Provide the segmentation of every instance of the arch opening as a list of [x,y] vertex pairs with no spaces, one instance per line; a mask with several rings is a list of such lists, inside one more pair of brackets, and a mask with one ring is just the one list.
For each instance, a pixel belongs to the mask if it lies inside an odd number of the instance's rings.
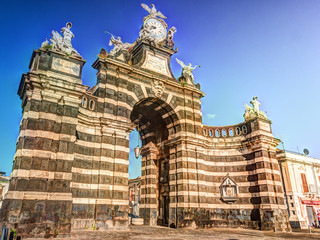
[[[130,118],[133,124],[135,125],[140,137],[141,157],[137,161],[135,158],[137,165],[141,160],[141,182],[140,186],[141,192],[139,211],[139,216],[144,218],[145,224],[150,225],[157,225],[168,226],[172,223],[169,218],[170,212],[170,189],[169,185],[170,151],[170,147],[168,143],[171,136],[179,131],[179,119],[171,106],[160,99],[152,98],[146,98],[137,103],[133,108]],[[129,167],[129,174],[130,172],[130,165]]]

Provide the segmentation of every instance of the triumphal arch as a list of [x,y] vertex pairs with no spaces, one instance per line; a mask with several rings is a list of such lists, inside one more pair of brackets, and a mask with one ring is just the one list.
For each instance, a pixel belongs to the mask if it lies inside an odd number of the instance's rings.
[[260,109],[257,97],[251,101],[252,106],[246,106],[245,121],[236,125],[219,127],[202,124],[201,99],[204,95],[199,84],[195,84],[193,76],[194,66],[184,64],[183,60],[175,59],[182,67],[182,74],[177,80],[170,70],[170,60],[177,50],[173,40],[176,28],[167,26],[164,15],[153,6],[142,5],[149,13],[144,17],[137,41],[133,43],[124,43],[121,38],[111,35],[110,44],[113,48],[109,53],[103,48],[92,66],[97,72],[97,84],[90,88],[82,84],[81,75],[85,61],[70,43],[74,36],[69,22],[60,32],[52,31],[52,38],[43,42],[40,48],[33,51],[28,73],[22,75],[18,93],[22,101],[23,112],[9,191],[3,204],[2,221],[9,227],[17,230],[17,234],[27,237],[67,237],[71,230],[115,230],[128,228],[128,189],[129,133],[137,128],[143,142],[141,147],[142,165],[140,215],[147,225],[162,225],[174,227],[238,227],[260,229],[289,230],[289,226],[276,152],[279,141],[272,136],[270,121]]

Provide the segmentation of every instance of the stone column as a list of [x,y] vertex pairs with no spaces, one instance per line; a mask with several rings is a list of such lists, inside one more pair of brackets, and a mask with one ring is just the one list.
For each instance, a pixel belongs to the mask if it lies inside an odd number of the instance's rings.
[[141,189],[141,197],[140,212],[140,216],[144,218],[144,224],[152,226],[153,225],[157,225],[158,209],[158,177],[157,160],[158,162],[157,156],[159,151],[155,145],[151,141],[145,146],[143,147],[141,152],[142,160],[142,166]]
[[247,140],[251,146],[249,148],[254,156],[255,168],[252,172],[250,177],[256,179],[256,186],[251,190],[253,202],[261,204],[259,209],[261,224],[261,230],[287,231],[291,229],[289,222],[288,215],[284,200],[284,196],[280,173],[279,165],[276,156],[276,147],[279,143],[279,140],[274,138],[271,131],[271,122],[269,121],[257,118],[251,122],[251,133],[247,135]]
[[29,72],[22,77],[18,93],[22,101],[23,113],[11,177],[12,177],[8,193],[4,202],[1,220],[5,222],[6,226],[17,230],[17,235],[24,238],[31,237],[43,238],[52,237],[65,237],[69,235],[71,228],[72,194],[70,184],[72,177],[72,169],[74,157],[74,147],[76,139],[76,128],[78,121],[78,110],[80,102],[80,96],[88,89],[81,85],[81,70],[85,61],[81,58],[67,57],[63,54],[54,51],[34,50],[30,64],[31,68]]

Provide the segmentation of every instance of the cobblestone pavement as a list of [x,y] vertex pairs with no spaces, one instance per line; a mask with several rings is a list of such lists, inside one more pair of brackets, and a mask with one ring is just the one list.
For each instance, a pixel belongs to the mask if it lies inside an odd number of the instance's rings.
[[284,239],[294,239],[298,240],[316,239],[320,239],[320,232],[310,234],[306,232],[278,233],[254,230],[236,229],[172,229],[158,226],[154,227],[146,226],[131,226],[130,231],[73,231],[70,238],[76,240],[85,239],[101,239],[124,240],[160,240],[164,239],[179,240],[190,240],[215,239],[228,240],[261,239],[265,240]]

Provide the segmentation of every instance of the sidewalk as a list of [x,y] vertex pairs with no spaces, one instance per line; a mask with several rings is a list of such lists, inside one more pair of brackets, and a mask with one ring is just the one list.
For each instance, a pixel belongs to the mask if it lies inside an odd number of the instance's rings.
[[264,240],[287,239],[305,240],[310,239],[320,239],[320,230],[316,228],[316,233],[299,232],[285,233],[276,233],[269,231],[263,231],[243,229],[173,229],[157,226],[153,227],[147,226],[131,226],[130,231],[73,231],[70,238],[76,240],[85,239],[101,239],[124,240],[160,240],[164,239],[177,240],[195,240],[210,239],[233,240],[258,239]]

